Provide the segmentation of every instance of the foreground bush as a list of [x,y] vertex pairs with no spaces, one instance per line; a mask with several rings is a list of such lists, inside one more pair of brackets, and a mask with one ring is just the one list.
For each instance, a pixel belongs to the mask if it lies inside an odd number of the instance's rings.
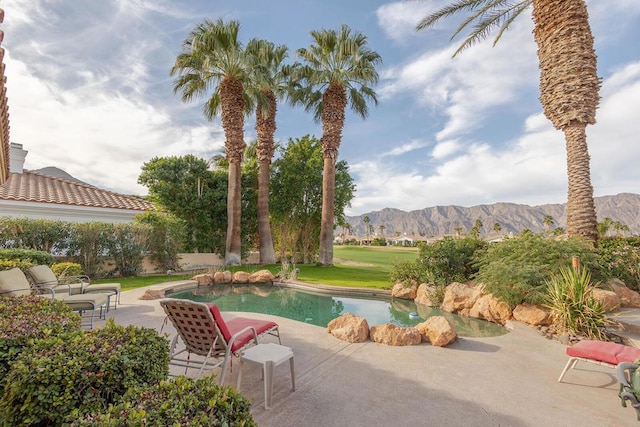
[[45,264],[50,265],[53,261],[53,256],[48,252],[29,249],[0,249],[0,259],[3,263],[4,267],[1,269],[10,269],[16,267],[22,267],[23,264],[27,266]]
[[600,269],[604,278],[617,278],[623,281],[629,288],[637,291],[640,290],[640,237],[623,237],[607,238],[601,239],[598,243],[598,250],[601,264]]
[[35,296],[6,296],[0,298],[0,392],[4,387],[10,366],[23,350],[33,345],[36,340],[57,336],[66,333],[80,330],[80,324],[81,320],[79,314],[71,310],[68,305],[60,301],[53,301],[46,298]]
[[[597,253],[593,249],[590,243],[584,240],[575,238],[559,241],[545,238],[541,235],[525,234],[524,235],[488,245],[487,250],[479,252],[475,255],[475,264],[479,270],[474,279],[486,286],[487,291],[513,307],[518,304],[525,302],[534,304],[541,303],[546,291],[545,281],[550,279],[553,274],[559,274],[562,266],[569,264],[573,256],[579,256],[583,265],[596,269],[599,264]],[[603,279],[596,274],[598,280]]]
[[58,263],[54,263],[51,267],[52,272],[60,279],[66,277],[75,276],[79,276],[83,274],[81,265],[77,263],[69,262],[62,262]]
[[550,308],[553,324],[563,332],[567,332],[577,335],[584,335],[589,338],[606,340],[606,335],[603,328],[611,323],[603,309],[602,304],[594,299],[592,293],[596,286],[591,281],[591,275],[584,266],[578,272],[570,267],[562,267],[559,274],[553,274],[550,279],[546,281],[547,294],[545,296],[545,303]]
[[76,416],[99,411],[113,403],[130,388],[138,386],[152,386],[167,378],[168,372],[168,342],[154,330],[132,326],[122,327],[109,321],[103,329],[86,332],[77,332],[37,341],[30,349],[24,351],[11,366],[4,392],[0,400],[0,418],[5,426],[26,425],[61,425]]
[[118,404],[111,406],[105,413],[89,415],[75,421],[72,426],[76,427],[85,426],[115,427],[126,426],[190,426],[194,427],[217,426],[256,426],[250,411],[250,403],[239,393],[230,387],[217,384],[212,376],[197,380],[182,376],[168,381],[164,381],[152,387],[139,387],[129,390]]

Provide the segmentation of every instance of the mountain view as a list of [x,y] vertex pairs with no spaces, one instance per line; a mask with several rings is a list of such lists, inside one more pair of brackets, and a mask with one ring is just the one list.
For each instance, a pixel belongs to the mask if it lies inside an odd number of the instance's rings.
[[[437,206],[408,212],[397,209],[388,208],[363,214],[358,216],[347,216],[346,221],[351,227],[351,234],[361,237],[366,236],[364,217],[368,216],[375,235],[389,237],[401,235],[412,236],[435,237],[456,234],[456,228],[462,227],[462,234],[468,233],[478,219],[482,222],[481,236],[487,237],[512,233],[516,234],[528,229],[534,232],[541,232],[548,229],[542,220],[547,215],[551,216],[554,222],[549,228],[566,227],[566,204],[549,204],[534,206],[510,203],[496,203],[489,205],[480,205],[471,207],[453,206]],[[594,198],[599,223],[607,217],[629,227],[627,234],[638,234],[640,230],[640,194],[622,193],[617,195],[597,197]],[[496,223],[500,225],[500,232],[493,231]]]

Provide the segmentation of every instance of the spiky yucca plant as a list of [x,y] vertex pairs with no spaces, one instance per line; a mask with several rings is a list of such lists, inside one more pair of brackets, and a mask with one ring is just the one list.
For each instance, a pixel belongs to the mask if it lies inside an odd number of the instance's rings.
[[603,328],[614,323],[614,322],[606,316],[602,304],[593,298],[593,291],[596,287],[591,281],[591,273],[583,266],[579,270],[569,267],[562,267],[560,273],[553,275],[547,282],[546,306],[551,310],[551,314],[554,324],[562,331],[585,336],[589,338],[600,339],[607,339]]

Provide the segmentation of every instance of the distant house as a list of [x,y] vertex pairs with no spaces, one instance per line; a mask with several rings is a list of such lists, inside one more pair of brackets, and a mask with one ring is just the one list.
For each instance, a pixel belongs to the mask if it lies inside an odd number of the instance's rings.
[[412,239],[406,236],[400,236],[390,240],[392,245],[401,246],[413,246],[415,242],[414,239]]
[[70,222],[90,222],[94,221],[112,223],[130,222],[137,214],[155,210],[153,203],[138,197],[124,195],[102,189],[79,181],[57,168],[46,168],[40,171],[30,171],[22,169],[27,153],[20,144],[10,143],[10,171],[8,179],[0,188],[0,216],[60,220]]

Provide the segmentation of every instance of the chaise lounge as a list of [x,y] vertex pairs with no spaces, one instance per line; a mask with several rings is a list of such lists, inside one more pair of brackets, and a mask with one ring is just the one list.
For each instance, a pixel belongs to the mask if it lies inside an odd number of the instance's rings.
[[86,311],[91,311],[90,323],[89,327],[93,330],[95,314],[99,308],[99,317],[104,318],[103,310],[106,306],[108,301],[108,295],[102,293],[84,294],[74,294],[62,288],[58,289],[44,287],[40,288],[31,286],[31,284],[23,272],[18,268],[14,268],[9,270],[0,271],[0,296],[7,295],[21,296],[36,293],[40,295],[65,302],[70,307],[81,314]]

